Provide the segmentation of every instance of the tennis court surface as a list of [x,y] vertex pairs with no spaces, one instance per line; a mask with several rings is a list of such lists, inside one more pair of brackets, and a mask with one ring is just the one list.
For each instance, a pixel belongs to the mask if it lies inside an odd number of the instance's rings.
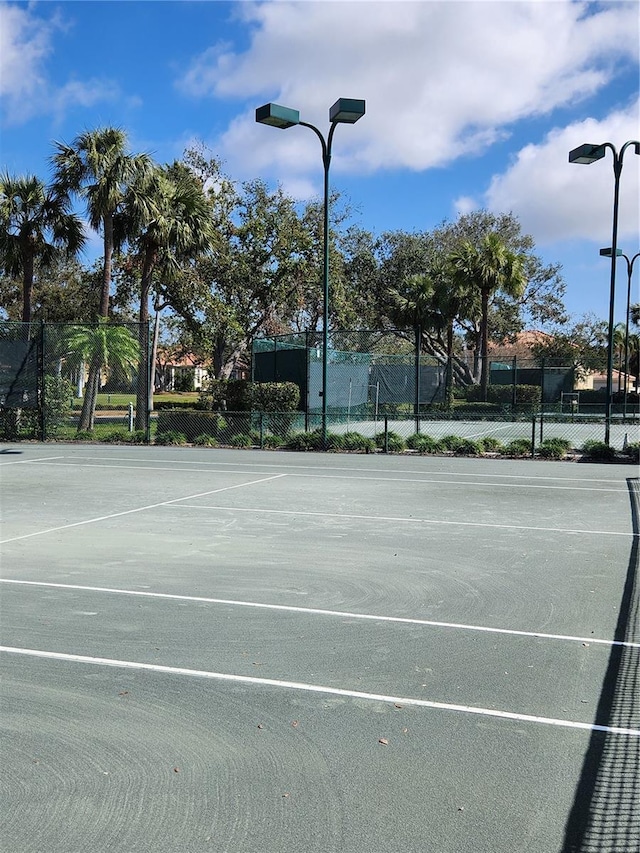
[[638,478],[634,466],[452,458],[30,444],[5,447],[0,455],[1,505],[2,849],[14,853],[339,853],[636,853],[640,847],[640,592],[638,580]]

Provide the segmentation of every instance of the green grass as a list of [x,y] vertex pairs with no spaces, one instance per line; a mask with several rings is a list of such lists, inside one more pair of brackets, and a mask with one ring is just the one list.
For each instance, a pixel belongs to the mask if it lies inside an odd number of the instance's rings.
[[[126,409],[130,402],[135,406],[136,400],[136,395],[133,391],[132,393],[124,393],[98,394],[97,403],[97,408],[107,405],[110,406],[118,406]],[[191,402],[195,405],[200,396],[199,392],[167,392],[165,393],[158,393],[153,396],[154,403],[169,402],[173,403],[180,402]],[[83,401],[82,398],[73,398],[73,410],[81,409]]]

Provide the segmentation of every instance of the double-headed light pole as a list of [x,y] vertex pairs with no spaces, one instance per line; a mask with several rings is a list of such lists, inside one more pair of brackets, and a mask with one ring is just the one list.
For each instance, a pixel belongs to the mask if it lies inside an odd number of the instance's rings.
[[600,249],[600,255],[606,257],[622,257],[625,259],[627,268],[627,293],[625,323],[624,364],[624,371],[625,375],[624,384],[624,398],[623,415],[626,419],[627,413],[628,389],[629,363],[629,333],[632,277],[635,260],[640,256],[640,252],[635,254],[631,259],[619,249],[615,250],[617,255],[613,256],[612,247],[609,247]]
[[323,328],[322,381],[322,446],[326,450],[327,426],[327,404],[328,398],[327,375],[328,353],[329,299],[329,170],[331,159],[333,136],[338,123],[355,124],[365,113],[365,100],[340,98],[329,110],[330,128],[326,139],[318,128],[311,124],[300,120],[299,111],[273,103],[268,103],[256,109],[256,122],[284,129],[297,125],[311,129],[319,139],[322,147],[322,158],[324,169],[324,195],[323,208],[324,216],[323,239]]
[[605,414],[605,444],[610,445],[610,434],[612,407],[613,347],[616,261],[618,254],[617,242],[618,226],[619,192],[620,179],[625,151],[632,145],[636,155],[640,155],[640,141],[628,141],[622,147],[619,153],[611,142],[607,142],[600,144],[584,144],[569,152],[569,163],[590,164],[605,157],[607,147],[611,150],[613,155],[614,183],[612,242],[607,254],[610,252],[611,264],[609,315],[607,351],[607,372]]

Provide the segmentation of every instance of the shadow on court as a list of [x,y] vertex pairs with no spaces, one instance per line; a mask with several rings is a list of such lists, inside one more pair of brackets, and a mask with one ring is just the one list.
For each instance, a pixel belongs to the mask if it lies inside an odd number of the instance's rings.
[[[571,811],[566,826],[562,853],[637,853],[640,849],[640,738],[594,730],[591,737]],[[640,729],[640,649],[613,645],[596,713],[595,725]],[[640,638],[639,622],[640,618],[639,538],[640,530],[640,479],[628,479],[634,538],[614,638],[617,642],[637,642]]]

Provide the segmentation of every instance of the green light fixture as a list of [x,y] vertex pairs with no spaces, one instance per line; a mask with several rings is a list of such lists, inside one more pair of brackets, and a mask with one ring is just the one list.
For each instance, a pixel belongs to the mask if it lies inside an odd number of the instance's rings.
[[583,144],[569,152],[569,163],[591,164],[604,157],[606,152],[606,145]]
[[352,124],[358,121],[365,113],[365,100],[340,98],[334,104],[330,109],[330,122],[348,123]]
[[273,103],[268,103],[256,109],[256,122],[276,127],[281,129],[285,129],[300,124],[299,111]]

